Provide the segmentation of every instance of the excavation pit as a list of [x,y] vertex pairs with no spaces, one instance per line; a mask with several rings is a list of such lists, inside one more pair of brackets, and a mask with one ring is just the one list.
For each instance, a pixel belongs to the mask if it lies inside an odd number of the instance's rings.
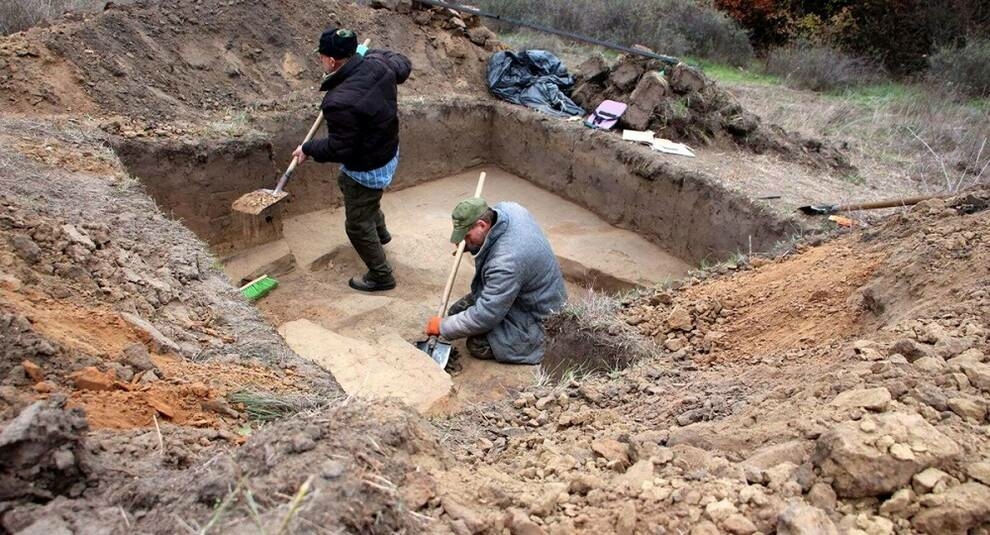
[[[248,219],[230,210],[231,202],[244,193],[273,185],[286,158],[307,129],[293,114],[274,114],[256,120],[262,134],[231,140],[122,141],[117,147],[123,161],[165,211],[179,219],[211,245],[235,285],[263,274],[279,277],[280,287],[257,305],[297,352],[330,369],[349,393],[378,392],[403,397],[423,411],[455,411],[465,403],[494,400],[534,381],[541,373],[536,367],[502,365],[463,357],[452,382],[424,366],[435,366],[425,355],[409,352],[409,341],[420,339],[425,320],[435,313],[452,260],[453,246],[448,243],[451,207],[472,194],[480,171],[488,172],[484,195],[490,202],[515,201],[529,208],[544,229],[559,260],[573,298],[588,288],[614,294],[675,280],[702,260],[712,262],[748,248],[759,251],[787,236],[788,226],[747,199],[720,186],[717,180],[678,165],[676,157],[659,155],[615,136],[497,102],[403,101],[401,163],[393,185],[382,200],[393,242],[385,247],[399,284],[395,290],[371,295],[351,291],[346,280],[365,271],[345,235],[336,166],[305,163],[287,187],[290,197],[265,218]],[[452,299],[467,293],[474,265],[463,261]],[[422,396],[423,392],[446,389],[447,396]],[[553,376],[568,364],[555,359]],[[575,361],[588,362],[586,355],[575,355]],[[422,366],[406,366],[418,357]]]

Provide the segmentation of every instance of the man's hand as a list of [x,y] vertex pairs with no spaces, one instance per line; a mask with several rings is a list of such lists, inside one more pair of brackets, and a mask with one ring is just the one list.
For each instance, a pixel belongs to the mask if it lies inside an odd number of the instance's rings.
[[293,151],[293,157],[297,160],[297,165],[302,163],[306,160],[307,156],[303,151],[302,145],[300,145]]
[[434,316],[429,320],[425,329],[425,333],[430,336],[440,336],[440,327],[442,318],[439,316]]

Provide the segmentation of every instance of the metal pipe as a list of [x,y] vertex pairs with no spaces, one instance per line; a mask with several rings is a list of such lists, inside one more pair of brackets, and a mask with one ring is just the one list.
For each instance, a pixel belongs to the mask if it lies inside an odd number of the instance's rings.
[[437,7],[441,7],[468,14],[502,21],[516,26],[520,26],[576,40],[582,42],[652,59],[658,60],[672,66],[681,62],[673,57],[649,52],[574,33],[520,20],[507,17],[468,6],[437,0],[413,0],[416,2]]

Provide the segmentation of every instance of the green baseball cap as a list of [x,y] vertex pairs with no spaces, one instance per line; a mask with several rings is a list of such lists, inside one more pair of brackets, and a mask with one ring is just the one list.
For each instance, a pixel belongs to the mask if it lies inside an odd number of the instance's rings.
[[483,198],[478,197],[474,197],[462,201],[456,205],[452,213],[453,227],[453,231],[450,238],[451,243],[457,244],[464,240],[465,236],[470,229],[481,217],[489,207],[487,203]]

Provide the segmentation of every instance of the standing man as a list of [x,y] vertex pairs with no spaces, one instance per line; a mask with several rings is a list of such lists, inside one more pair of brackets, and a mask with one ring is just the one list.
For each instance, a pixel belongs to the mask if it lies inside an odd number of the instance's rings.
[[428,324],[425,333],[449,339],[466,338],[467,351],[476,358],[523,364],[539,364],[544,357],[544,333],[543,320],[552,313],[560,310],[566,299],[566,291],[560,267],[547,239],[530,213],[518,203],[502,202],[490,208],[484,199],[475,197],[460,202],[452,212],[453,223],[452,244],[465,240],[465,249],[475,256],[476,273],[472,281],[470,293],[450,307],[447,318],[433,317]]
[[319,162],[338,162],[342,164],[338,182],[344,198],[346,234],[368,270],[364,275],[351,278],[349,284],[353,289],[370,292],[394,289],[396,282],[382,246],[391,240],[380,205],[384,189],[390,185],[399,161],[399,124],[397,112],[397,86],[409,77],[411,66],[409,59],[400,54],[384,50],[372,50],[363,55],[357,54],[358,42],[356,33],[346,29],[328,29],[322,33],[317,51],[326,75],[319,90],[326,92],[321,105],[328,126],[328,137],[312,140],[298,147],[293,154],[301,164],[308,156]]

